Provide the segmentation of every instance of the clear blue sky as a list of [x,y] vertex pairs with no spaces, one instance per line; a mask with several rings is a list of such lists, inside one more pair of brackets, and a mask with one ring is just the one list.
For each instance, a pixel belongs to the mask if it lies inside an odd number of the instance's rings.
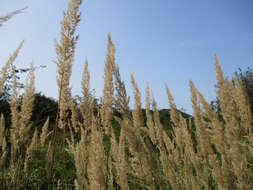
[[[191,106],[188,82],[191,78],[195,84],[203,93],[208,100],[215,99],[215,76],[213,62],[213,53],[216,52],[218,56],[225,75],[230,76],[239,67],[243,69],[253,66],[253,0],[247,0],[84,0],[81,8],[82,18],[78,30],[80,35],[72,74],[71,83],[73,94],[80,94],[81,90],[80,84],[84,60],[87,55],[91,74],[91,87],[96,90],[96,95],[100,97],[103,86],[103,68],[106,51],[107,33],[111,32],[112,38],[116,46],[116,61],[120,66],[122,77],[126,82],[128,93],[132,95],[130,83],[130,73],[133,73],[142,93],[142,99],[144,99],[145,82],[148,81],[161,109],[167,107],[167,99],[163,84],[167,83],[179,108],[183,107],[191,113]],[[59,39],[60,25],[63,10],[67,7],[67,0],[0,0],[0,15],[26,6],[30,7],[22,14],[17,16],[6,23],[0,29],[0,66],[4,63],[22,39],[26,40],[24,46],[16,63],[18,67],[27,66],[33,60],[36,65],[47,65],[46,69],[36,71],[36,90],[52,97],[57,97],[56,74],[56,66],[53,62],[55,58],[54,40]]]

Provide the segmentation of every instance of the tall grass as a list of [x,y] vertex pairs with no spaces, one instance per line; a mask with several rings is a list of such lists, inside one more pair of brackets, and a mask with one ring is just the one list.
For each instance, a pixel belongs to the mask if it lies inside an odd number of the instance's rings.
[[[214,60],[217,82],[217,95],[221,108],[221,115],[215,112],[194,85],[192,81],[189,82],[193,112],[193,117],[185,118],[177,108],[169,89],[167,85],[165,85],[170,111],[169,125],[162,124],[156,102],[155,97],[150,98],[150,90],[147,82],[145,97],[145,112],[143,112],[141,101],[141,93],[132,74],[131,79],[133,89],[134,105],[133,111],[129,107],[129,98],[124,83],[121,79],[118,65],[115,62],[115,47],[109,34],[108,37],[107,55],[105,62],[103,95],[100,107],[95,107],[94,98],[90,90],[90,77],[87,58],[84,65],[82,84],[82,95],[80,104],[76,104],[71,94],[69,83],[74,58],[75,46],[79,35],[74,34],[80,19],[79,7],[82,1],[70,0],[68,10],[64,13],[61,25],[61,40],[56,43],[57,63],[58,68],[57,81],[59,91],[58,110],[57,118],[54,127],[49,128],[49,118],[43,126],[37,126],[34,131],[31,127],[31,118],[35,90],[34,83],[33,64],[27,77],[25,92],[20,100],[16,87],[16,79],[13,73],[13,92],[11,100],[11,130],[6,129],[3,114],[0,120],[0,186],[4,189],[95,189],[174,189],[240,189],[245,190],[253,188],[253,137],[252,124],[253,120],[248,99],[241,81],[237,79],[232,82],[224,78],[221,67],[215,54]],[[6,78],[6,74],[11,67],[23,44],[23,41],[1,70],[0,89],[2,89]]]

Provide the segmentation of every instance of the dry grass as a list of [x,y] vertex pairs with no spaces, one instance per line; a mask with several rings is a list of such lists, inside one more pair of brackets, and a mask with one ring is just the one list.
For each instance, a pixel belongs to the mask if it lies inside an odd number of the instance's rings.
[[[41,131],[36,128],[34,133],[31,129],[31,118],[35,90],[33,68],[32,64],[27,79],[25,92],[20,103],[16,86],[16,78],[13,76],[13,92],[11,102],[11,111],[12,117],[10,135],[6,132],[4,119],[1,115],[0,126],[0,156],[1,178],[4,189],[25,189],[26,178],[22,178],[23,172],[28,179],[30,160],[37,156],[38,150],[48,149],[43,157],[46,177],[54,176],[52,166],[58,161],[55,152],[56,143],[55,139],[57,134],[62,135],[61,145],[63,150],[62,173],[54,187],[64,189],[73,188],[63,184],[75,183],[75,188],[79,190],[88,189],[96,190],[105,189],[176,189],[240,189],[245,190],[253,188],[252,173],[253,141],[253,135],[250,129],[253,121],[248,99],[241,82],[236,79],[234,84],[224,78],[216,54],[214,58],[217,82],[217,96],[220,102],[222,118],[214,111],[194,85],[192,81],[189,82],[193,112],[193,118],[184,118],[177,108],[167,85],[166,91],[170,108],[170,117],[169,126],[165,126],[161,123],[158,109],[154,96],[150,107],[150,90],[147,82],[145,107],[146,121],[142,112],[141,95],[133,75],[131,77],[134,101],[134,110],[129,110],[129,98],[124,83],[121,79],[118,65],[115,64],[115,47],[109,34],[105,67],[103,96],[99,110],[95,113],[94,100],[90,91],[90,75],[88,69],[88,60],[85,61],[82,83],[82,95],[80,105],[75,103],[71,93],[69,83],[74,58],[75,46],[79,35],[74,34],[80,18],[79,6],[81,1],[71,0],[61,23],[61,39],[56,45],[58,71],[57,76],[59,95],[58,116],[53,131],[49,130],[49,118],[45,123]],[[71,155],[75,166],[75,182],[65,182],[65,154]],[[22,46],[23,41],[1,70],[0,89],[3,87],[8,69],[12,65]],[[115,126],[120,127],[119,136],[115,131]],[[13,15],[13,13],[3,20],[4,22]],[[6,141],[11,142],[8,147]],[[10,160],[6,159],[8,153]],[[166,129],[170,129],[170,135]]]

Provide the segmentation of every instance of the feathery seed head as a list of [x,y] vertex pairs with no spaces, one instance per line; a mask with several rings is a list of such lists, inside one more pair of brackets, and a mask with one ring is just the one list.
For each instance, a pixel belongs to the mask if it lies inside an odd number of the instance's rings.
[[49,121],[49,117],[48,117],[44,124],[42,128],[42,131],[40,137],[40,144],[43,148],[45,145],[45,144],[48,134]]
[[103,126],[106,127],[105,130],[110,130],[110,126],[113,116],[113,95],[114,91],[113,80],[113,75],[115,67],[115,47],[111,39],[111,37],[109,33],[108,36],[107,53],[106,58],[104,72],[104,85],[102,99],[101,113],[102,121]]

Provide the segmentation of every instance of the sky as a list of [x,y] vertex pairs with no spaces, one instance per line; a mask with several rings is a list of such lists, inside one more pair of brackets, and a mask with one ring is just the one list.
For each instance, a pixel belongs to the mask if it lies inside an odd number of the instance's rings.
[[[215,100],[215,75],[212,55],[216,52],[225,75],[229,77],[239,68],[245,69],[253,66],[253,0],[247,0],[112,0],[84,0],[81,9],[82,15],[77,32],[80,36],[78,43],[72,71],[71,86],[73,95],[81,95],[81,80],[85,57],[88,59],[91,76],[91,88],[95,89],[97,98],[101,96],[103,87],[104,64],[106,55],[107,35],[109,31],[116,48],[116,62],[119,66],[122,77],[126,84],[128,94],[132,97],[130,78],[130,73],[133,73],[142,94],[142,101],[144,102],[146,81],[148,81],[152,92],[160,108],[167,108],[168,104],[164,84],[167,83],[178,107],[183,108],[191,114],[191,107],[189,87],[189,80],[193,81],[195,85],[204,95],[208,101]],[[33,61],[35,66],[46,65],[45,69],[36,70],[36,91],[54,98],[58,98],[58,89],[56,83],[56,74],[57,68],[54,62],[56,58],[55,49],[55,40],[59,40],[60,32],[60,26],[63,10],[67,8],[68,0],[0,0],[0,15],[28,6],[24,13],[16,16],[6,23],[0,29],[0,67],[4,64],[21,40],[25,40],[24,46],[15,64],[21,68],[26,67]]]

